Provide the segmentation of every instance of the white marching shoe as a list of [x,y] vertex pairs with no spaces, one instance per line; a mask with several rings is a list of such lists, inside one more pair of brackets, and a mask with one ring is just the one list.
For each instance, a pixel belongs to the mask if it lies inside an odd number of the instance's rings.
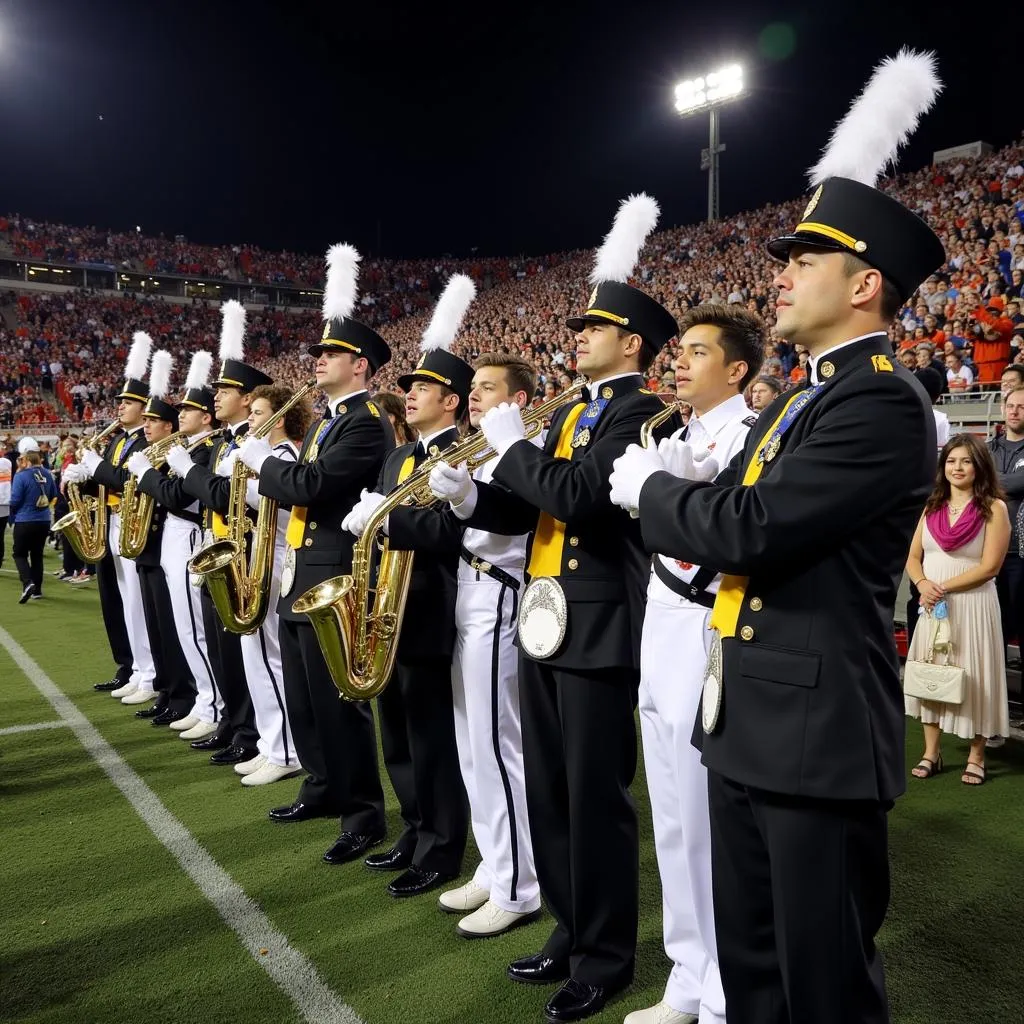
[[180,739],[187,741],[192,741],[204,739],[212,735],[217,731],[217,723],[199,721],[198,723],[187,730],[180,733]]
[[468,913],[476,910],[483,906],[489,899],[489,891],[479,886],[473,879],[462,886],[442,893],[438,901],[441,910],[447,913]]
[[241,781],[243,786],[257,786],[269,784],[301,774],[304,770],[300,765],[282,766],[267,762],[255,771],[243,777]]
[[515,927],[532,922],[540,916],[540,909],[530,912],[514,912],[505,910],[488,900],[474,912],[458,921],[457,933],[466,938],[484,938],[499,935]]
[[120,700],[127,696],[135,693],[138,689],[138,684],[130,680],[110,693],[111,697]]
[[179,721],[170,723],[169,728],[175,731],[182,732],[189,730],[201,722],[198,718],[190,714]]
[[155,690],[143,689],[136,689],[136,691],[122,698],[122,704],[129,705],[143,704],[148,703],[156,699],[158,695]]
[[663,1001],[656,1005],[645,1009],[635,1011],[627,1015],[624,1020],[624,1024],[697,1024],[698,1019],[696,1015],[675,1010],[668,1004]]
[[241,776],[245,776],[255,772],[266,764],[267,760],[265,756],[261,754],[257,754],[256,756],[248,760],[234,765],[234,772]]

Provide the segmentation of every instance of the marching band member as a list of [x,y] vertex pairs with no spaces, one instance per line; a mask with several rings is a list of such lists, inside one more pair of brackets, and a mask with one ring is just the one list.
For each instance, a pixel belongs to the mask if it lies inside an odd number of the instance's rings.
[[[673,966],[661,1003],[629,1014],[624,1024],[697,1024],[726,1024],[726,1007],[718,966],[714,929],[707,774],[690,742],[705,671],[709,613],[721,579],[715,570],[655,554],[643,624],[639,705],[646,779],[650,795],[656,851],[662,887],[664,946]],[[723,466],[742,448],[749,429],[756,421],[747,408],[742,392],[761,368],[765,332],[760,318],[739,306],[705,304],[686,311],[681,321],[676,366],[677,399],[693,407],[688,424],[658,447],[668,462],[674,457],[699,463],[711,454]]]
[[253,439],[242,446],[238,457],[259,476],[259,493],[291,505],[278,609],[280,646],[287,709],[299,762],[307,772],[294,803],[270,810],[270,819],[284,823],[340,814],[341,835],[323,857],[331,865],[350,861],[381,841],[385,834],[384,800],[377,767],[376,737],[370,705],[341,700],[308,618],[291,610],[297,596],[321,581],[352,570],[352,542],[340,523],[362,489],[371,485],[394,442],[390,424],[369,397],[366,381],[391,359],[390,349],[378,334],[350,316],[355,304],[359,255],[351,246],[335,245],[329,250],[323,313],[326,321],[321,340],[308,350],[315,358],[316,382],[329,400],[325,416],[307,430],[297,464],[273,457],[269,441]]
[[889,898],[886,817],[906,780],[904,705],[892,628],[897,585],[935,467],[935,425],[928,396],[907,370],[894,362],[886,328],[904,301],[945,260],[941,241],[923,221],[873,184],[939,89],[932,56],[905,52],[881,66],[811,174],[816,189],[794,232],[768,242],[769,253],[784,263],[776,278],[778,333],[811,353],[807,386],[781,396],[763,412],[743,451],[716,479],[683,479],[664,471],[659,453],[632,447],[616,464],[611,481],[615,503],[637,509],[648,549],[725,571],[711,614],[713,634],[695,739],[709,773],[715,927],[729,1024],[814,1021],[883,1024],[889,1020],[882,961],[875,944]]
[[[256,632],[241,637],[241,649],[253,704],[258,737],[256,758],[235,765],[235,770],[242,778],[242,784],[249,787],[267,784],[297,775],[301,772],[287,713],[279,638],[279,620],[276,608],[280,593],[290,509],[279,507],[277,515],[277,532],[268,613]],[[272,456],[290,463],[297,462],[298,446],[294,439],[303,439],[308,429],[312,413],[307,404],[300,403],[289,410],[268,436]],[[248,421],[250,432],[261,426],[292,397],[291,389],[281,385],[261,385],[252,391]],[[247,503],[254,511],[259,509],[258,481],[250,480],[247,485]],[[218,476],[231,477],[237,449],[221,462],[217,469]],[[270,686],[260,686],[265,680]]]
[[[188,563],[201,546],[203,513],[198,501],[185,490],[182,479],[171,472],[156,471],[143,450],[129,456],[127,470],[138,478],[138,491],[152,497],[166,509],[161,550],[161,563],[166,576],[175,623],[197,692],[192,706],[185,718],[169,723],[187,741],[204,739],[214,733],[223,713],[223,702],[216,683],[206,640],[204,619],[199,589],[191,584]],[[203,465],[208,461],[213,443],[213,432],[217,425],[214,415],[214,394],[207,386],[212,360],[210,352],[198,352],[193,355],[186,382],[184,396],[177,408],[179,427],[187,435],[187,446],[194,462]]]
[[[459,874],[468,832],[468,811],[455,737],[451,673],[455,636],[456,575],[461,529],[456,522],[442,519],[431,509],[396,509],[389,517],[388,532],[394,522],[396,547],[414,543],[424,530],[440,532],[431,549],[414,557],[406,607],[392,679],[378,698],[384,761],[398,798],[405,827],[390,851],[365,859],[366,866],[378,871],[402,871],[386,888],[393,897],[410,897],[435,889]],[[473,370],[448,350],[476,290],[471,278],[457,274],[450,279],[421,342],[422,355],[414,371],[397,380],[406,393],[407,423],[419,432],[419,441],[396,448],[386,459],[374,493],[364,495],[343,523],[357,536],[361,535],[369,517],[386,495],[409,476],[435,447],[442,450],[458,438],[457,421],[466,408]]]
[[[599,1011],[611,995],[629,985],[634,970],[638,916],[638,839],[635,807],[629,789],[636,769],[635,709],[644,596],[650,568],[636,524],[608,500],[607,477],[613,460],[638,436],[643,423],[664,407],[643,385],[643,373],[663,345],[678,332],[672,316],[648,295],[624,283],[658,214],[657,204],[646,195],[627,199],[599,253],[592,280],[597,284],[585,313],[566,322],[577,335],[577,367],[592,380],[589,395],[555,412],[543,450],[527,443],[519,406],[505,402],[484,415],[479,426],[498,455],[491,484],[477,481],[453,510],[475,528],[508,534],[533,531],[527,570],[530,582],[519,605],[520,689],[526,794],[540,887],[557,923],[542,952],[513,961],[507,972],[517,982],[563,983],[544,1008],[550,1021],[580,1020]],[[439,468],[433,493],[448,500],[464,490],[464,471]]]
[[[224,517],[228,510],[231,480],[215,474],[220,461],[235,449],[247,430],[251,391],[258,385],[273,383],[265,373],[243,362],[244,348],[245,310],[237,301],[229,300],[222,305],[222,328],[219,353],[221,360],[220,376],[213,382],[215,416],[225,425],[207,460],[193,460],[183,446],[172,447],[167,456],[167,465],[182,478],[185,490],[206,508],[206,538],[227,537],[229,527]],[[207,589],[203,587],[201,596],[208,649],[217,687],[224,701],[224,716],[217,730],[208,737],[192,741],[193,750],[215,751],[209,760],[215,765],[235,765],[252,759],[258,752],[253,706],[243,664],[240,636],[223,628]]]

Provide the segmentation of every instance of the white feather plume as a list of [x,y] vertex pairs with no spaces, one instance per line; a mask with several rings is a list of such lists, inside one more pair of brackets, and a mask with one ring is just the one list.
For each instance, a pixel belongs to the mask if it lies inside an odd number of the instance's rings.
[[353,246],[341,242],[330,247],[326,255],[327,270],[323,304],[323,316],[325,320],[344,319],[351,315],[356,301],[360,254]]
[[219,347],[219,357],[222,363],[225,359],[244,360],[244,340],[246,313],[245,307],[235,300],[227,300],[221,305],[222,324]]
[[142,331],[135,331],[133,335],[133,339],[126,362],[125,379],[141,379],[145,377],[153,342],[149,334]]
[[831,176],[848,177],[873,187],[883,169],[894,160],[898,151],[915,129],[921,116],[931,108],[942,87],[937,71],[935,53],[914,51],[905,47],[895,56],[882,61],[843,119],[838,123],[819,161],[808,173],[812,188]]
[[597,253],[594,268],[590,276],[591,283],[596,284],[609,281],[626,282],[634,269],[640,252],[648,235],[653,231],[658,221],[660,210],[657,201],[648,195],[641,193],[629,197],[621,202],[612,226]]
[[476,287],[474,281],[467,275],[455,274],[448,281],[435,307],[431,320],[422,337],[420,348],[423,352],[440,349],[448,350],[458,333],[459,329],[469,307],[476,295]]
[[165,350],[159,350],[152,355],[149,380],[149,392],[151,397],[162,399],[168,394],[170,383],[170,378],[173,365],[173,358],[170,352]]
[[204,388],[208,383],[213,361],[212,353],[204,351],[198,351],[193,355],[185,383],[185,390]]

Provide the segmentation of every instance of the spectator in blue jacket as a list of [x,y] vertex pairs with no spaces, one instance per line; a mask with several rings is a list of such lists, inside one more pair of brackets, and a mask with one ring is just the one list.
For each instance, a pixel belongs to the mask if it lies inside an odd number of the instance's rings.
[[30,600],[37,600],[42,597],[43,555],[45,544],[51,525],[51,503],[57,498],[57,490],[51,472],[43,466],[38,446],[34,440],[26,438],[19,445],[18,469],[11,484],[10,517],[13,527],[13,559],[17,567],[23,588],[19,603],[23,604]]

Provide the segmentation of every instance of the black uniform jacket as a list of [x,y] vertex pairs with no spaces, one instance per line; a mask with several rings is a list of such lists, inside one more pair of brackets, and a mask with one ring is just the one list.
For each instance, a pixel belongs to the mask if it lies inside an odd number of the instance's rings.
[[890,800],[904,791],[904,706],[893,634],[894,602],[913,534],[934,478],[936,435],[929,400],[913,376],[891,360],[891,348],[885,335],[875,335],[825,355],[817,367],[825,388],[798,416],[783,437],[781,453],[766,463],[759,482],[741,487],[744,471],[789,396],[784,394],[763,412],[742,451],[713,483],[692,483],[658,472],[644,484],[639,511],[647,549],[749,578],[734,638],[725,639],[722,707],[715,733],[705,736],[698,722],[693,736],[706,766],[737,782],[775,792],[820,798]]
[[[612,393],[586,445],[572,449],[570,459],[554,458],[563,422],[573,406],[564,406],[555,413],[543,450],[524,442],[515,443],[497,463],[492,484],[477,483],[477,505],[467,525],[509,536],[533,531],[538,524],[538,509],[566,525],[559,580],[568,604],[568,622],[565,640],[557,653],[544,661],[556,667],[583,671],[616,668],[638,669],[645,596],[650,573],[650,555],[644,550],[638,522],[611,502],[608,481],[614,460],[639,439],[641,424],[664,408],[662,400],[642,387],[642,376],[630,374],[599,387]],[[658,437],[666,436],[680,424],[671,420],[658,430]],[[531,537],[528,565],[536,537]]]
[[[205,508],[223,516],[228,512],[230,504],[231,478],[216,475],[215,470],[221,460],[230,450],[233,440],[239,445],[249,429],[249,423],[243,422],[234,434],[227,428],[214,435],[214,442],[205,461],[198,459],[193,452],[193,463],[197,468],[189,471],[183,482],[185,492],[191,495],[193,500],[198,499]],[[208,522],[204,524],[209,529]]]
[[[398,649],[398,657],[402,662],[451,657],[454,649],[458,559],[464,525],[451,514],[439,515],[435,508],[396,508],[388,518],[388,545],[397,550],[416,550]],[[414,453],[416,444],[406,444],[395,449],[388,457],[381,471],[377,486],[378,493],[387,494],[397,486],[400,471],[406,459]],[[442,450],[458,438],[457,429],[452,428],[433,437],[430,443]]]
[[[174,474],[170,474],[166,466],[159,471],[145,474],[139,481],[138,490],[151,496],[170,512],[181,514],[197,501],[196,497],[187,490],[183,479]],[[209,469],[211,455],[215,446],[219,445],[222,437],[216,430],[190,451],[193,463],[205,470]],[[197,512],[195,520],[198,525],[202,525],[202,512]]]
[[320,430],[322,421],[316,421],[307,432],[297,463],[269,457],[263,464],[259,479],[259,493],[285,504],[306,508],[306,521],[303,539],[296,552],[295,582],[289,593],[280,597],[278,614],[287,620],[308,623],[306,616],[292,613],[292,604],[309,588],[329,578],[351,572],[353,535],[341,529],[341,523],[359,499],[362,488],[373,488],[385,456],[395,445],[390,422],[365,391],[346,400],[321,441],[315,462],[305,462],[310,447]]

